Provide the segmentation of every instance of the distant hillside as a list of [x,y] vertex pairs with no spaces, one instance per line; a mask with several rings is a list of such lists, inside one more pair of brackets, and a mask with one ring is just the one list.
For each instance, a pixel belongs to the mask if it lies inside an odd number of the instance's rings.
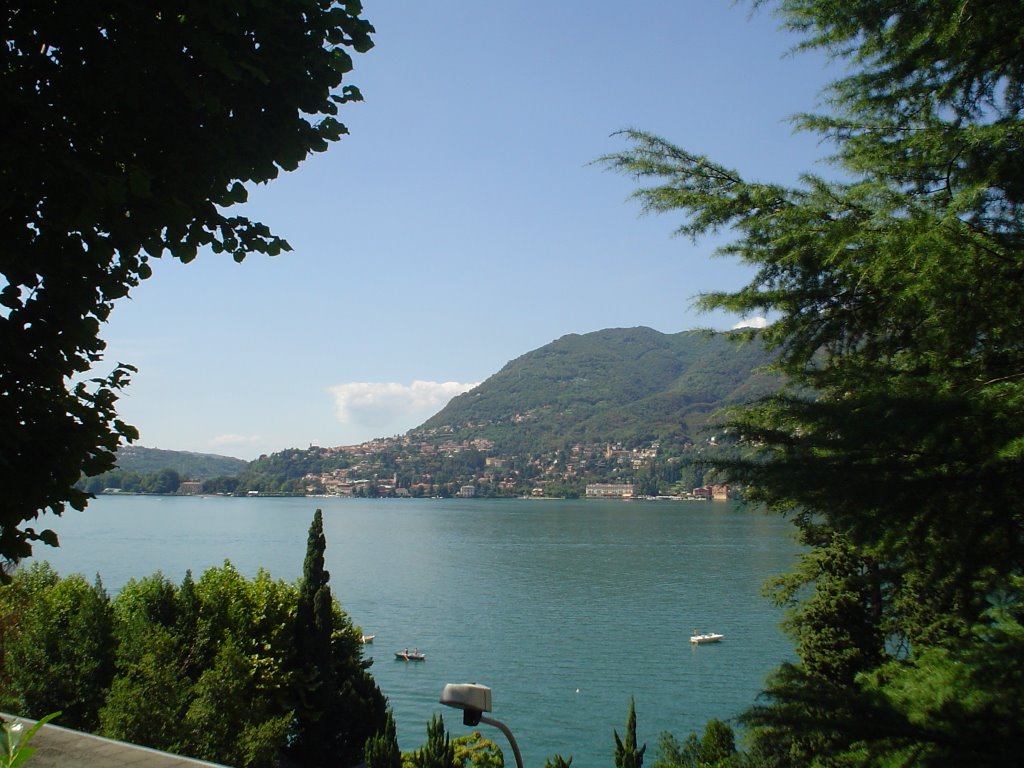
[[120,447],[117,453],[117,468],[123,471],[136,473],[140,475],[149,475],[167,469],[176,470],[182,478],[201,480],[217,477],[231,477],[239,475],[248,467],[249,462],[239,459],[220,455],[168,450],[129,445]]
[[[729,334],[696,332],[666,334],[642,327],[566,336],[511,361],[473,390],[457,397],[424,424],[401,437],[383,438],[360,445],[283,450],[249,463],[228,457],[133,447],[123,448],[118,455],[119,471],[91,480],[87,490],[97,493],[111,487],[143,493],[173,493],[177,485],[161,471],[173,469],[184,479],[205,479],[204,493],[319,494],[345,485],[352,494],[388,495],[400,489],[411,495],[456,495],[469,484],[479,496],[515,496],[537,492],[572,497],[582,495],[588,482],[635,483],[640,495],[684,494],[708,482],[702,462],[711,451],[721,454],[735,448],[705,431],[714,413],[725,406],[748,401],[778,389],[781,379],[762,370],[772,359],[758,342],[742,344]],[[645,452],[657,440],[661,447],[653,454]],[[613,443],[621,449],[617,454],[606,450]]]
[[761,370],[771,359],[759,343],[739,344],[728,335],[693,331],[667,335],[646,327],[609,329],[582,335],[571,334],[513,360],[473,390],[457,397],[413,433],[450,427],[465,437],[466,433],[495,440],[497,453],[582,442],[613,441],[635,444],[656,439],[675,439],[695,435],[706,423],[711,413],[724,406],[746,401],[778,388],[780,379]]

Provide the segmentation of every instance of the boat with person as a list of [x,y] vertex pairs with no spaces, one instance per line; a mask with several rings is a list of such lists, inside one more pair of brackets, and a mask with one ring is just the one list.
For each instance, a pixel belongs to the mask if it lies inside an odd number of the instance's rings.
[[426,657],[424,653],[420,652],[416,649],[412,650],[404,649],[406,650],[394,652],[397,660],[410,661],[425,661]]
[[724,639],[724,635],[719,633],[700,633],[695,629],[690,637],[690,643],[694,645],[713,643],[719,642]]

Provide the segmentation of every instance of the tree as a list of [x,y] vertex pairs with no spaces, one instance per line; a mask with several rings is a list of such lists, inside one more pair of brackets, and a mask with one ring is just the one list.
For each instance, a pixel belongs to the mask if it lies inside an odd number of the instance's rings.
[[728,765],[737,753],[734,733],[731,727],[717,719],[711,719],[706,724],[700,743],[701,759],[708,765],[716,767]]
[[[1024,657],[1002,657],[1022,633],[1024,544],[1024,319],[1024,55],[1015,37],[1024,25],[1024,7],[1017,3],[778,0],[783,23],[805,35],[804,48],[823,48],[852,66],[828,91],[831,114],[797,116],[797,127],[817,132],[835,147],[836,178],[805,175],[797,186],[750,182],[737,172],[643,131],[625,132],[632,148],[604,159],[606,166],[656,182],[636,192],[648,211],[684,213],[678,233],[691,237],[728,229],[735,238],[720,250],[758,269],[747,287],[703,296],[700,305],[774,319],[760,335],[777,353],[789,387],[731,415],[730,427],[748,453],[716,465],[747,488],[747,497],[793,517],[810,552],[789,586],[800,663],[779,668],[765,699],[746,716],[761,756],[783,766],[849,761],[908,765],[1013,763],[1021,727],[994,728],[982,711],[1014,712],[1024,674]],[[942,708],[945,685],[963,693],[962,704]],[[1005,659],[997,673],[989,659]]]
[[37,719],[60,709],[62,725],[92,731],[99,725],[97,713],[107,694],[114,676],[114,662],[111,603],[100,581],[91,586],[80,575],[62,579],[44,562],[18,573],[18,585],[5,588],[3,614],[12,620],[6,623],[3,640],[4,662],[9,678],[4,695],[5,704],[9,709]]
[[157,494],[171,494],[177,491],[181,482],[181,478],[178,472],[172,469],[164,469],[157,473],[148,477],[144,483],[145,492]]
[[372,661],[363,661],[359,634],[348,617],[333,600],[329,584],[330,575],[324,566],[325,540],[322,511],[317,509],[310,527],[294,625],[294,671],[293,694],[295,715],[289,735],[289,755],[297,762],[310,767],[357,763],[368,738],[384,729],[386,716],[386,701],[366,670]]
[[84,508],[89,495],[73,487],[80,477],[111,469],[117,444],[137,438],[137,431],[117,417],[115,405],[134,368],[118,363],[107,375],[91,373],[101,363],[105,345],[98,334],[116,302],[151,274],[149,260],[167,254],[188,263],[205,247],[240,261],[251,252],[274,255],[290,247],[264,225],[223,210],[246,199],[246,184],[267,182],[347,132],[336,116],[340,106],[362,98],[356,88],[340,83],[352,67],[351,53],[370,49],[372,26],[362,18],[359,0],[227,0],[219,5],[185,0],[168,9],[122,0],[102,3],[7,5],[4,10],[4,45],[0,47],[0,101],[5,105],[5,129],[0,136],[0,243],[0,457],[0,482],[6,490],[0,508],[0,557],[17,560],[30,554],[34,541],[57,545],[55,533],[24,525],[42,513]]
[[643,756],[646,749],[646,744],[638,749],[636,733],[636,723],[635,702],[631,696],[625,732],[625,742],[620,738],[616,730],[613,730],[615,745],[614,759],[616,768],[641,768],[643,761]]
[[475,731],[453,739],[451,743],[455,753],[456,764],[466,768],[505,768],[504,756],[502,751],[493,740],[485,738],[480,731]]
[[427,727],[427,741],[421,748],[412,754],[412,763],[415,768],[460,768],[460,764],[455,758],[455,747],[451,744],[449,735],[445,729],[443,717],[434,713]]
[[179,675],[180,649],[172,632],[158,623],[147,626],[144,634],[134,634],[143,627],[136,627],[130,640],[119,645],[117,662],[118,670],[109,694],[99,713],[101,735],[112,738],[179,754],[188,752],[186,741],[189,736],[185,721],[192,681]]
[[671,733],[663,732],[659,738],[658,753],[653,768],[721,768],[734,765],[738,754],[735,745],[735,736],[731,727],[717,719],[711,719],[706,724],[702,735],[691,732],[681,745]]
[[382,731],[370,737],[366,743],[363,757],[366,768],[402,768],[402,758],[397,739],[395,723],[390,707],[386,715],[385,725]]
[[213,666],[204,671],[193,688],[185,718],[185,725],[191,737],[188,753],[200,758],[248,768],[277,768],[291,715],[274,711],[272,704],[259,689],[251,664],[233,639],[229,638],[220,644]]
[[[160,573],[128,582],[114,601],[109,600],[99,581],[91,587],[78,575],[62,579],[46,564],[18,570],[10,584],[0,588],[0,709],[38,718],[64,705],[68,725],[138,744],[244,768],[275,768],[292,742],[297,715],[291,704],[296,699],[322,706],[326,715],[315,725],[327,745],[339,751],[374,728],[385,730],[385,702],[361,659],[357,631],[327,591],[330,635],[325,667],[297,671],[296,616],[301,601],[299,586],[272,579],[264,569],[248,580],[227,561],[222,567],[208,569],[196,583],[188,572],[178,588]],[[319,526],[308,568],[311,582],[326,588],[326,573],[315,575],[322,567],[323,530]],[[355,764],[363,754],[361,745],[354,756],[341,751],[340,764]]]

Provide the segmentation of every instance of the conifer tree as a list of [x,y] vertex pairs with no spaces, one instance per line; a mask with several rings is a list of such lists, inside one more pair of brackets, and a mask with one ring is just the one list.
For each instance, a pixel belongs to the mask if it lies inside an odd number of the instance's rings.
[[427,728],[427,742],[412,755],[412,761],[415,768],[460,768],[455,756],[455,749],[445,728],[443,716],[434,714]]
[[1019,703],[1024,697],[1024,305],[1024,51],[1018,37],[1024,25],[1023,4],[885,0],[754,0],[778,7],[785,24],[851,67],[828,91],[829,114],[797,116],[797,127],[817,132],[835,148],[836,178],[805,175],[796,186],[750,182],[741,173],[643,131],[625,132],[633,148],[603,159],[608,166],[653,183],[636,193],[648,211],[682,213],[678,233],[694,238],[725,229],[735,238],[720,250],[756,267],[747,287],[702,296],[701,306],[770,317],[764,336],[791,385],[777,395],[732,414],[729,424],[748,452],[745,458],[718,464],[752,499],[793,517],[810,552],[778,594],[793,610],[790,624],[801,659],[778,669],[763,699],[745,717],[767,764],[1013,764],[1024,729]]
[[317,509],[310,527],[295,620],[294,639],[295,643],[293,701],[295,716],[289,739],[289,755],[297,762],[310,768],[358,763],[368,738],[383,729],[386,716],[386,701],[367,671],[370,662],[361,660],[361,648],[355,628],[333,598],[329,584],[330,574],[325,568],[324,554],[326,549],[322,511]]
[[397,740],[396,728],[392,713],[389,707],[386,716],[384,729],[367,740],[363,758],[366,768],[401,768],[402,764],[401,754]]
[[641,768],[644,754],[646,750],[646,744],[638,748],[636,732],[636,723],[635,702],[631,696],[625,732],[625,741],[621,739],[617,731],[613,731],[615,742],[615,751],[614,758],[616,768]]

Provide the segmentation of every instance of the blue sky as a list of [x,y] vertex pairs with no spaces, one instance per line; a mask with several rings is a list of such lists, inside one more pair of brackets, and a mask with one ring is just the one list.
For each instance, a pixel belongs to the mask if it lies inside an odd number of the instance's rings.
[[360,87],[366,101],[342,110],[350,135],[265,187],[254,188],[244,211],[290,241],[294,251],[274,258],[253,255],[240,265],[208,252],[188,266],[163,258],[149,279],[116,308],[105,330],[108,362],[127,361],[141,368],[119,404],[122,417],[139,428],[143,446],[224,454],[248,459],[285,448],[350,444],[407,431],[440,409],[454,395],[496,373],[506,362],[567,334],[644,325],[669,333],[700,327],[729,328],[741,318],[695,313],[690,300],[701,291],[738,288],[749,275],[741,265],[711,256],[716,243],[671,237],[679,219],[643,215],[629,196],[635,183],[592,164],[598,156],[626,148],[616,130],[646,129],[761,180],[792,182],[827,152],[814,136],[794,135],[786,118],[815,108],[830,73],[819,54],[786,55],[796,42],[769,12],[724,0],[671,0],[527,2],[364,0],[365,15],[377,29],[375,49],[357,57],[349,82]]

